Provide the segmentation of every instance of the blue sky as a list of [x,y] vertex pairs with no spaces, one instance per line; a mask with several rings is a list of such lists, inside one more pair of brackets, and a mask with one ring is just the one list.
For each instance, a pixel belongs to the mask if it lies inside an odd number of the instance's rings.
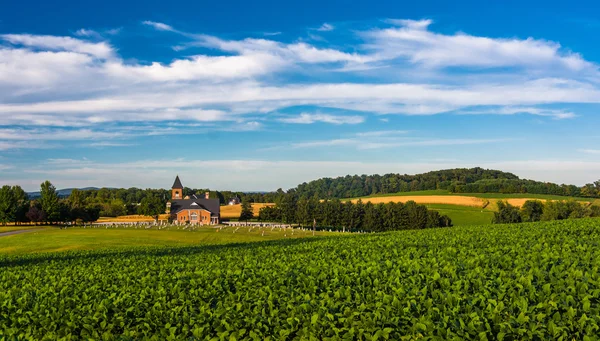
[[446,2],[307,1],[294,3],[268,1],[202,2],[163,1],[41,2],[3,4],[0,20],[0,184],[17,184],[34,191],[46,178],[60,188],[94,186],[167,188],[178,173],[186,186],[247,191],[285,189],[319,177],[351,174],[416,173],[446,168],[479,166],[510,171],[524,178],[582,185],[600,178],[600,34],[600,5],[590,2],[527,2],[506,1],[487,4],[478,1]]

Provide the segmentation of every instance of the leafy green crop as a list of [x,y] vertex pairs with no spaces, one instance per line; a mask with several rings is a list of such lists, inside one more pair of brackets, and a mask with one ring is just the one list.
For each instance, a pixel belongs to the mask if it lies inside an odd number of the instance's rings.
[[309,339],[411,340],[416,339],[453,340],[593,340],[600,334],[600,220],[586,219],[525,224],[438,229],[215,246],[167,248],[140,248],[127,251],[97,251],[0,258],[0,333],[11,339],[86,339],[103,340],[126,339],[179,340],[207,339],[216,340],[292,340]]

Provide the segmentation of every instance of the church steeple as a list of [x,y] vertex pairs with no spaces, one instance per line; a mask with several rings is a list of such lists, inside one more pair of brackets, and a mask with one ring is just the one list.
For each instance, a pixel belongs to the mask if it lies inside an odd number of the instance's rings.
[[177,175],[173,185],[172,188],[172,200],[179,200],[183,198],[182,191],[183,193],[183,187],[179,178],[178,175]]

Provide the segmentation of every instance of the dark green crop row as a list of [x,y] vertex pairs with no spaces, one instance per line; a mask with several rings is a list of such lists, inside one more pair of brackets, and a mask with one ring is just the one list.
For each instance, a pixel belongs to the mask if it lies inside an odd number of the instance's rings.
[[222,340],[298,340],[302,339],[393,340],[431,339],[440,340],[593,340],[600,334],[600,220],[588,219],[525,224],[394,232],[389,233],[186,248],[137,249],[126,251],[65,253],[53,255],[0,258],[0,332],[8,339],[88,339],[103,340],[126,339],[181,340],[205,339]]

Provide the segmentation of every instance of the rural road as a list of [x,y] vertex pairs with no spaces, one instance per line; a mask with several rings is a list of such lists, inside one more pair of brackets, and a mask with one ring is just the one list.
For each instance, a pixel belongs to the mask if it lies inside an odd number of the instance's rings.
[[42,228],[38,229],[34,229],[18,230],[6,232],[0,233],[0,237],[3,237],[12,235],[25,233],[38,231],[45,230]]

